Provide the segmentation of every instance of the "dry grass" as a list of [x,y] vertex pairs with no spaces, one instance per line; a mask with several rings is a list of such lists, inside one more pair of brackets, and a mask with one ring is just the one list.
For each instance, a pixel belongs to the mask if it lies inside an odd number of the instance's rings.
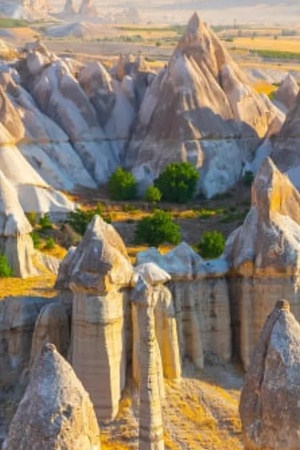
[[255,82],[253,86],[257,93],[262,93],[267,95],[267,96],[278,89],[277,87],[264,81],[260,81],[256,83]]
[[22,279],[18,278],[4,278],[0,279],[0,300],[5,297],[12,296],[22,296],[31,295],[47,297],[51,297],[55,295],[53,287],[55,280],[55,275],[48,272],[44,272],[46,273],[41,276],[33,278]]
[[42,252],[48,255],[59,259],[63,259],[66,255],[67,253],[67,249],[57,244],[54,245],[56,246],[52,249],[48,249],[44,248],[41,249]]
[[239,48],[246,48],[250,50],[266,50],[287,51],[291,52],[300,53],[300,41],[299,37],[297,38],[280,38],[276,40],[271,37],[257,37],[253,39],[246,37],[248,38],[239,37],[241,38],[235,38],[233,43],[230,45]]

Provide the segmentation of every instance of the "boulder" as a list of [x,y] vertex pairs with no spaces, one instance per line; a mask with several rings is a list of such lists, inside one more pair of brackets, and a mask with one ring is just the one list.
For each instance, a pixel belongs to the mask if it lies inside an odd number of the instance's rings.
[[29,448],[38,448],[42,450],[54,450],[59,448],[67,450],[95,450],[100,449],[100,440],[98,426],[92,403],[89,396],[76,376],[72,368],[58,352],[53,344],[46,344],[34,366],[29,384],[11,423],[8,435],[3,445],[4,450],[25,450]]
[[246,450],[294,450],[300,447],[300,415],[299,411],[300,385],[300,326],[291,312],[288,301],[278,301],[272,312],[267,318],[261,332],[250,363],[249,369],[246,375],[244,387],[242,391],[239,408],[242,424],[243,438]]
[[295,316],[300,318],[300,300],[298,286],[300,255],[300,195],[288,178],[277,169],[271,159],[267,158],[263,163],[252,185],[252,206],[243,224],[228,237],[224,253],[230,267],[229,286],[231,298],[232,322],[235,350],[240,356],[246,368],[250,365],[250,358],[267,315],[278,296],[291,298],[291,306]]

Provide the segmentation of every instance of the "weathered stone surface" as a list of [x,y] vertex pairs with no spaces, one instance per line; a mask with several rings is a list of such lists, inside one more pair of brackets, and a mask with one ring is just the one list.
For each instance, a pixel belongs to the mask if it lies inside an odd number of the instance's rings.
[[96,6],[94,4],[94,0],[82,0],[82,2],[78,12],[80,15],[87,16],[96,17],[98,14]]
[[246,378],[240,401],[240,412],[242,423],[244,443],[247,450],[297,450],[300,446],[300,416],[299,412],[300,384],[300,326],[289,309],[289,303],[285,301],[279,301],[272,312],[268,317],[261,332],[257,345],[254,351]]
[[281,83],[278,89],[275,93],[274,97],[274,101],[279,103],[285,107],[288,110],[293,106],[299,91],[299,87],[296,80],[295,79],[291,74],[288,74]]
[[225,276],[228,270],[228,262],[223,258],[212,261],[205,261],[184,242],[165,255],[161,255],[157,250],[152,248],[144,252],[140,252],[137,256],[138,264],[152,261],[171,275],[171,281],[168,286],[171,291],[173,298],[181,358],[189,357],[199,369],[204,367],[204,357],[228,361],[231,356],[231,341],[229,297],[228,288]]
[[44,307],[41,311],[35,323],[31,349],[31,365],[38,359],[45,344],[49,343],[54,344],[57,349],[62,356],[66,357],[67,355],[70,342],[70,321],[65,306],[60,302],[54,302]]
[[95,408],[98,420],[112,420],[118,412],[118,405],[125,382],[127,354],[131,340],[130,335],[129,289],[134,272],[128,257],[124,243],[112,226],[105,222],[97,215],[92,221],[78,247],[70,251],[61,266],[56,285],[56,289],[66,290],[71,287],[73,294],[71,360],[75,371],[90,394]]
[[[162,376],[161,357],[156,337],[154,309],[157,299],[153,294],[152,287],[145,282],[141,276],[138,281],[131,295],[131,299],[134,304],[137,322],[138,339],[139,343],[138,348],[140,376],[139,385],[139,395],[140,399],[139,416],[139,450],[163,450],[164,446],[161,403],[162,395]],[[133,339],[137,339],[136,335]]]
[[30,361],[30,355],[35,324],[37,317],[42,309],[50,300],[38,297],[14,297],[0,300],[0,406],[0,424],[5,428],[11,419],[22,396],[27,382],[27,371]]
[[256,177],[252,187],[252,205],[243,225],[233,232],[228,238],[224,254],[228,261],[231,269],[231,275],[229,279],[232,314],[232,325],[234,337],[235,351],[240,355],[245,367],[249,366],[250,358],[259,334],[268,313],[279,297],[289,298],[291,302],[291,307],[297,318],[300,316],[299,266],[300,262],[300,195],[285,174],[280,173],[270,159],[266,159]]
[[54,345],[46,343],[33,369],[30,382],[23,398],[11,423],[8,436],[3,446],[4,450],[26,450],[30,448],[34,449],[49,450],[61,449],[70,450],[95,450],[100,449],[99,430],[93,407],[88,394],[74,373],[71,367],[57,351]]
[[143,191],[155,179],[167,164],[177,161],[187,161],[196,166],[200,173],[200,188],[208,198],[219,192],[224,192],[241,177],[242,163],[253,158],[255,150],[259,143],[259,137],[264,136],[277,113],[275,107],[265,101],[254,91],[225,48],[214,33],[194,14],[188,24],[186,32],[179,42],[167,68],[163,69],[152,83],[143,100],[138,116],[137,122],[126,155],[127,159],[126,164],[131,168]]

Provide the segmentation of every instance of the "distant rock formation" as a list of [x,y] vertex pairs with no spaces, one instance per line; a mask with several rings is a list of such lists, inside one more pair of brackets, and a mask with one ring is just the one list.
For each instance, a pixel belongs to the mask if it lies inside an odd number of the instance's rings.
[[298,289],[299,279],[300,253],[300,195],[288,178],[277,169],[271,159],[267,158],[262,165],[252,185],[252,206],[243,224],[228,237],[224,254],[229,264],[230,271],[228,280],[231,299],[232,325],[235,348],[239,353],[245,367],[249,367],[251,355],[268,312],[279,297],[290,298],[292,309],[298,319],[300,316],[300,294]]
[[275,163],[281,171],[286,173],[298,189],[300,189],[300,158],[299,143],[300,133],[299,129],[300,117],[300,92],[295,100],[293,105],[287,114],[285,122],[282,127],[280,132],[273,140],[273,148],[271,156]]
[[74,4],[74,0],[66,0],[64,8],[64,13],[67,15],[72,15],[76,14],[76,10]]
[[249,367],[240,401],[240,412],[242,423],[243,437],[246,450],[294,450],[300,448],[300,415],[299,408],[300,394],[299,390],[300,380],[300,326],[290,311],[289,304],[285,299],[278,302],[266,321],[262,330]]
[[176,320],[178,337],[180,348],[180,354],[183,361],[187,357],[192,360],[196,367],[203,368],[205,363],[205,359],[210,360],[229,361],[231,354],[231,339],[229,301],[229,294],[225,276],[228,270],[228,266],[225,259],[206,262],[184,242],[165,255],[161,255],[157,249],[152,248],[146,251],[138,253],[137,260],[139,264],[153,262],[170,274],[171,280],[168,285],[172,294]]
[[94,0],[82,0],[82,2],[78,12],[79,15],[84,16],[97,17],[98,13],[96,6],[94,4]]
[[233,186],[241,175],[242,163],[253,158],[255,150],[259,143],[260,137],[264,136],[277,113],[274,107],[254,91],[225,48],[210,28],[205,25],[195,13],[189,21],[186,32],[180,41],[167,67],[161,71],[147,91],[138,114],[138,119],[126,155],[127,159],[126,163],[132,170],[139,183],[142,192],[154,180],[168,163],[176,161],[188,161],[195,165],[201,173],[200,186],[205,196],[210,197]]
[[30,448],[36,448],[47,450],[62,448],[66,450],[100,450],[100,439],[97,421],[90,398],[70,366],[58,352],[53,344],[46,344],[33,369],[30,382],[23,398],[11,423],[7,439],[3,445],[4,450],[26,450]]
[[288,74],[281,83],[278,89],[275,93],[274,97],[274,101],[284,106],[287,110],[291,109],[294,104],[294,103],[299,92],[299,87],[296,80],[295,79],[292,75]]
[[49,19],[48,13],[49,9],[48,1],[44,0],[2,0],[0,7],[0,13],[2,16],[7,17],[18,19],[24,19],[32,21],[35,20],[45,20]]

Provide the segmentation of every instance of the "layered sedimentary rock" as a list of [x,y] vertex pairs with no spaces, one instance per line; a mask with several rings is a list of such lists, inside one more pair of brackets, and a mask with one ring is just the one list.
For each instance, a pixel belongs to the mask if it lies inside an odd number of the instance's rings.
[[63,449],[68,450],[95,450],[100,449],[99,430],[94,410],[88,394],[84,389],[71,367],[57,351],[54,345],[46,344],[32,371],[31,379],[23,398],[11,423],[8,436],[2,447],[6,450],[26,450],[30,448],[45,450]]
[[36,320],[40,312],[49,300],[37,297],[14,297],[0,300],[0,406],[0,424],[5,427],[9,423],[22,396],[27,382],[27,367],[29,366],[32,340]]
[[300,134],[299,130],[300,118],[300,93],[299,93],[292,107],[288,112],[284,123],[279,134],[273,139],[273,148],[271,156],[275,163],[281,171],[286,173],[298,189],[300,188],[300,163],[299,140]]
[[279,104],[282,105],[288,110],[293,106],[297,96],[299,92],[299,87],[296,80],[295,79],[292,75],[288,74],[281,83],[279,87],[274,96],[274,101]]
[[[164,446],[162,416],[162,409],[161,402],[162,398],[163,376],[161,362],[161,357],[156,335],[155,315],[154,310],[156,305],[157,297],[154,293],[151,286],[146,283],[142,276],[139,276],[135,287],[131,295],[135,310],[135,319],[137,319],[139,367],[140,371],[139,390],[139,450],[163,450]],[[137,341],[137,334],[133,337]]]
[[35,323],[34,331],[32,339],[31,354],[31,366],[38,359],[45,344],[49,343],[54,344],[57,349],[62,356],[67,357],[70,341],[70,322],[66,308],[61,302],[54,302],[47,305],[42,309]]
[[300,195],[287,176],[281,173],[270,159],[266,159],[256,177],[252,186],[252,206],[243,224],[228,237],[224,254],[230,266],[229,286],[231,302],[231,310],[232,326],[234,337],[235,351],[240,355],[245,367],[249,366],[250,358],[267,315],[278,298],[289,298],[292,310],[297,318],[300,318],[299,268],[300,262]]
[[37,275],[37,270],[34,264],[34,251],[32,239],[30,235],[32,228],[25,215],[19,202],[16,191],[0,170],[0,252],[6,256],[14,275],[23,278]]
[[242,423],[243,437],[246,450],[295,450],[300,447],[300,419],[299,406],[300,392],[299,388],[300,382],[300,326],[289,309],[289,303],[284,300],[278,302],[266,321],[262,330],[249,367],[240,401],[240,412]]
[[222,259],[214,261],[205,261],[185,243],[183,243],[165,255],[161,255],[156,249],[150,249],[137,255],[138,263],[154,262],[171,275],[171,280],[168,285],[173,297],[181,358],[189,357],[198,368],[203,368],[205,356],[208,360],[228,361],[231,356],[231,336],[228,286],[225,278],[228,268],[226,260]]
[[189,161],[199,169],[201,189],[207,197],[211,197],[217,193],[225,191],[239,179],[244,161],[252,159],[260,137],[264,135],[276,115],[275,108],[255,93],[222,44],[210,29],[194,14],[188,24],[187,31],[180,41],[167,67],[161,71],[148,90],[141,105],[136,126],[127,153],[127,163],[140,183],[141,190],[151,183],[168,163],[176,161]]
[[99,420],[106,419],[113,419],[118,411],[118,405],[125,382],[127,355],[130,343],[129,291],[133,270],[127,255],[125,245],[112,226],[105,223],[98,215],[92,221],[79,245],[62,265],[57,285],[62,287],[69,284],[73,292],[72,335],[72,348],[71,361],[75,371],[90,394]]

